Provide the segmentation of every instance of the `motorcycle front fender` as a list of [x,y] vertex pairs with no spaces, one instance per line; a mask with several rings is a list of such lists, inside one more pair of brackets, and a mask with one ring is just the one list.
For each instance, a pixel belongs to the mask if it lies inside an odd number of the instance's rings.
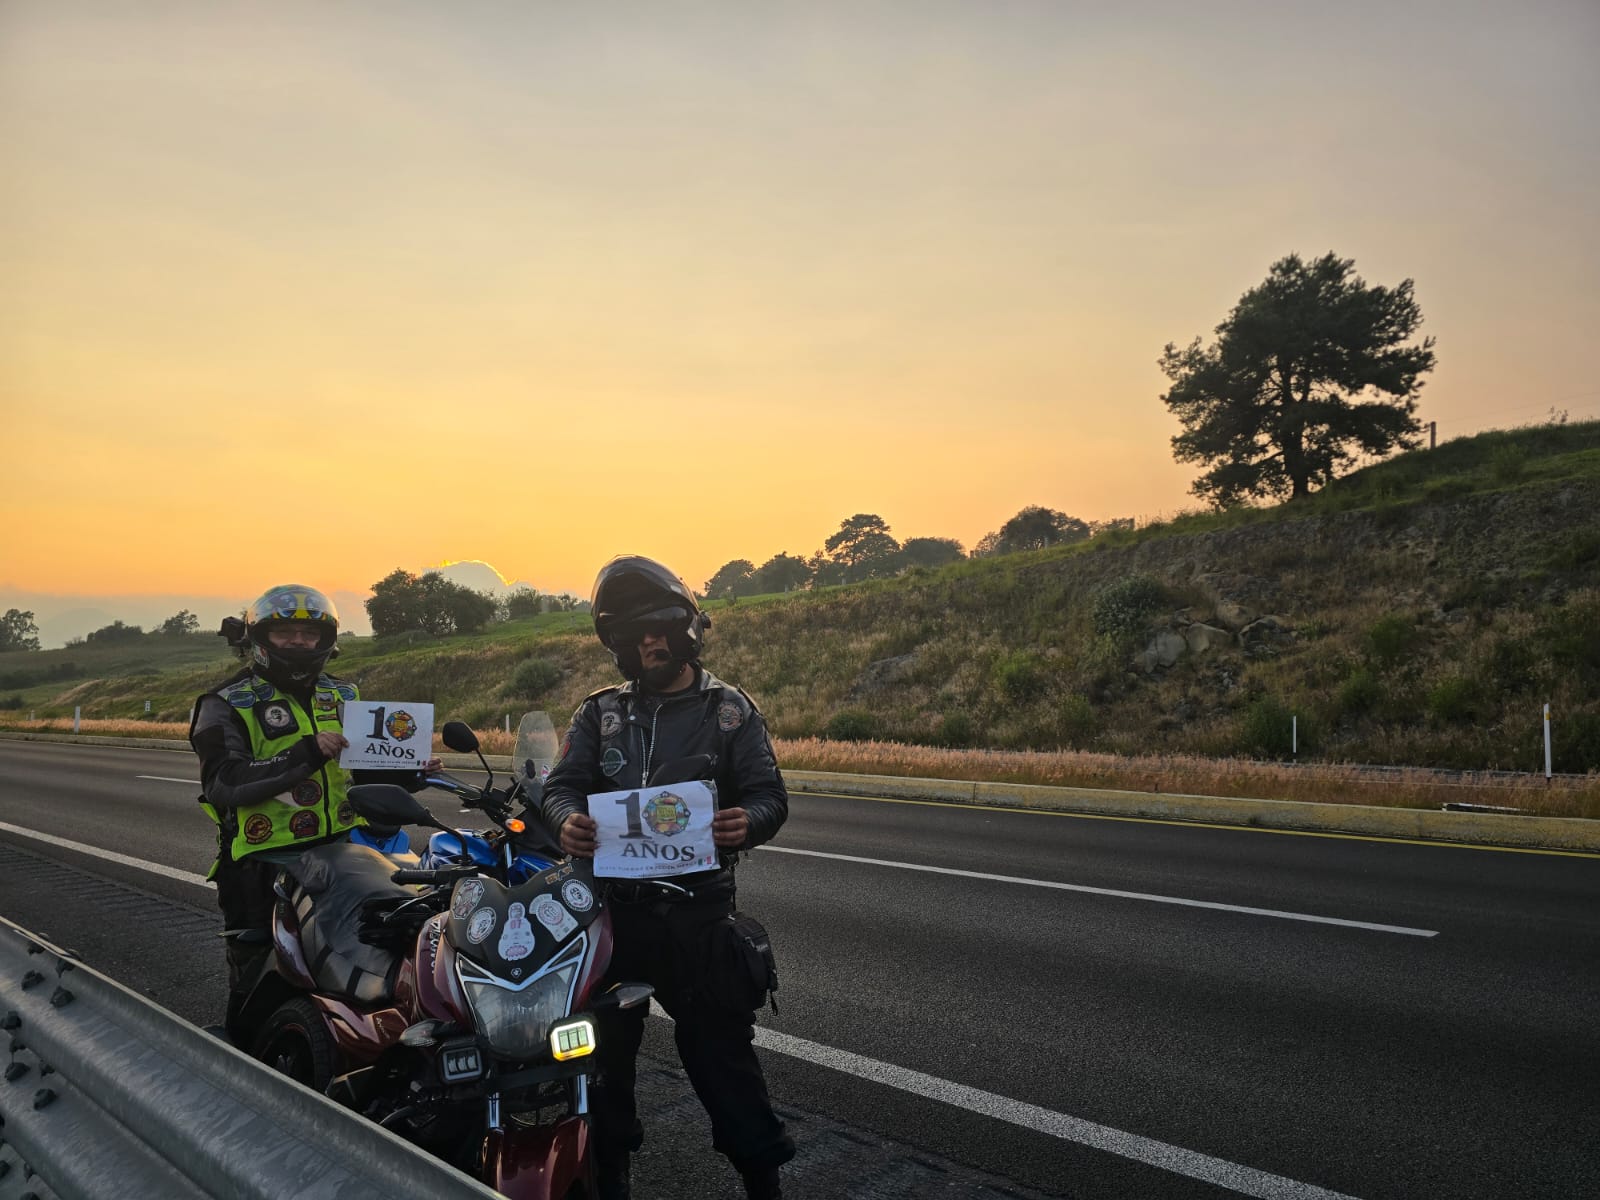
[[590,1157],[590,1132],[586,1119],[572,1115],[550,1126],[489,1131],[485,1140],[483,1182],[510,1200],[561,1200],[581,1181],[584,1194],[595,1194]]

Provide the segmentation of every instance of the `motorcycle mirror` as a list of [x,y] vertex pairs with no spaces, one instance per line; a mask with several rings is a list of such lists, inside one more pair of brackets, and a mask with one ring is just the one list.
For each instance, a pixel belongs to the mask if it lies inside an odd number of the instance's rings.
[[415,797],[397,784],[360,784],[349,788],[348,798],[355,810],[372,824],[396,826],[418,824],[444,828]]
[[459,753],[476,753],[479,748],[479,740],[470,727],[460,721],[449,721],[441,729],[441,738],[446,747]]
[[590,1011],[596,1013],[616,1010],[629,1009],[648,1002],[655,991],[651,985],[636,983],[620,983],[596,999],[590,1006]]
[[709,778],[715,773],[716,755],[703,753],[671,760],[660,764],[651,771],[647,786],[657,786]]

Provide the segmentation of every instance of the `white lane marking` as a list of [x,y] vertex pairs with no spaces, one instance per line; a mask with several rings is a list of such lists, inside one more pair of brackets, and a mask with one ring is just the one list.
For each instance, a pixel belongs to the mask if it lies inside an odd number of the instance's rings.
[[213,889],[214,884],[206,880],[204,876],[136,858],[113,851],[4,822],[0,822],[0,832],[8,833],[149,872],[179,881]]
[[[1055,1111],[758,1026],[753,1030],[758,1047],[1037,1132],[1218,1186],[1258,1200],[1350,1200],[1354,1197],[1066,1115]],[[651,1014],[671,1022],[671,1017],[652,999]]]
[[1174,905],[1202,908],[1420,937],[1436,937],[1438,931],[1214,902],[996,874],[769,845],[762,845],[760,850],[983,880]]
[[133,777],[137,779],[170,782],[180,784],[191,784],[195,786],[201,786],[201,781],[148,775],[137,775]]

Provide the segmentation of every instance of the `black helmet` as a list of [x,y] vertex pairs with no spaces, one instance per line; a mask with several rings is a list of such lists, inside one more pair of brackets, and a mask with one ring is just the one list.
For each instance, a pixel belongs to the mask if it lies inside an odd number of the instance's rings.
[[708,616],[701,612],[690,588],[664,565],[643,556],[625,555],[614,558],[599,571],[592,593],[591,606],[596,634],[611,653],[621,673],[628,679],[638,679],[643,671],[638,651],[639,640],[653,627],[665,627],[669,650],[677,663],[698,663],[703,645],[704,630],[711,624]]
[[[247,639],[251,661],[259,673],[282,688],[304,689],[316,680],[334,652],[338,628],[338,614],[332,602],[320,591],[298,584],[285,584],[268,589],[249,606],[246,615]],[[267,636],[274,627],[291,622],[316,624],[319,635],[316,648],[285,648],[273,646]]]

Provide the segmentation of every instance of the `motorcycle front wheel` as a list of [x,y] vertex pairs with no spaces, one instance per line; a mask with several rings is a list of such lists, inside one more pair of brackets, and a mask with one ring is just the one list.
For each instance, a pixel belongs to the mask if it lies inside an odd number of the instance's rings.
[[315,1091],[324,1094],[334,1075],[335,1045],[320,1012],[311,1001],[303,997],[295,997],[276,1009],[265,1022],[252,1050],[253,1057]]

